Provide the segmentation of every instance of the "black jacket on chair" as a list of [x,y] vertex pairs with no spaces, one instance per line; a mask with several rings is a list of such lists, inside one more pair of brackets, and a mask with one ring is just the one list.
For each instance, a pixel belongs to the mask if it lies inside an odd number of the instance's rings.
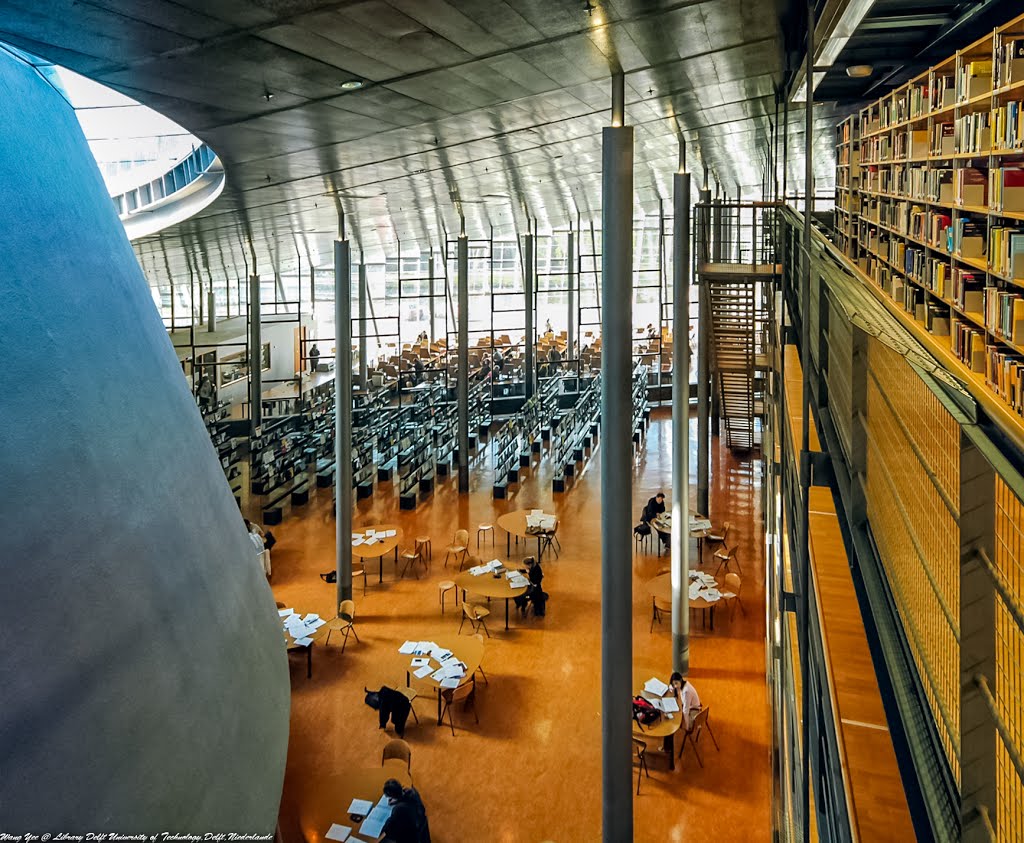
[[404,694],[387,686],[382,686],[378,692],[379,702],[379,725],[381,729],[385,728],[389,719],[391,720],[399,737],[403,737],[405,727],[412,705]]

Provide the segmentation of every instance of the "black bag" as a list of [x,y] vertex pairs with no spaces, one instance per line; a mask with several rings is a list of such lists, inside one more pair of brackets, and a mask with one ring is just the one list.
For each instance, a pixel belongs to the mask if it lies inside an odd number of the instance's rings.
[[264,545],[267,550],[271,549],[277,542],[276,538],[270,530],[266,530],[264,533]]
[[644,536],[650,535],[652,531],[649,523],[645,522],[641,522],[634,527],[634,534]]
[[328,572],[319,574],[321,578],[327,583],[336,583],[337,579],[337,574],[336,569]]
[[379,692],[369,690],[364,688],[365,692],[365,704],[376,710],[380,710],[380,697]]
[[638,694],[633,699],[632,705],[633,717],[636,721],[642,725],[649,725],[657,721],[660,716],[660,711],[653,706],[648,700]]

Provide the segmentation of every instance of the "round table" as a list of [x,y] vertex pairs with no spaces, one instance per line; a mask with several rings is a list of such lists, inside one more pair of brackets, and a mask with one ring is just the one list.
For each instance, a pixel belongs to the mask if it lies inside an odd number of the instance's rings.
[[[659,535],[659,539],[663,538],[670,541],[672,529],[670,516],[666,517],[663,513],[650,522],[652,526]],[[696,539],[697,543],[697,563],[702,564],[703,560],[702,555],[704,539],[710,534],[711,529],[694,529],[690,531],[690,537]],[[657,548],[657,554],[660,558],[661,552],[661,541],[659,540]],[[697,514],[694,519],[708,520],[704,516]]]
[[398,779],[405,787],[411,786],[411,778],[406,770],[390,766],[361,769],[350,769],[343,773],[318,777],[304,791],[304,797],[299,806],[299,819],[304,839],[308,843],[324,843],[326,834],[333,823],[352,827],[354,833],[358,833],[359,824],[350,819],[346,812],[353,799],[362,799],[376,803],[383,796],[383,785],[390,778]]
[[[463,682],[470,681],[483,660],[484,641],[474,636],[445,636],[434,636],[430,639],[440,647],[451,651],[455,657],[466,666]],[[422,679],[416,679],[409,664],[414,657],[401,654],[401,658],[406,660],[406,678],[408,687],[428,689],[437,696],[437,724],[441,725],[442,702],[439,681],[428,675]]]
[[491,574],[485,574],[477,576],[467,572],[462,573],[454,578],[455,585],[463,591],[463,601],[465,601],[466,591],[493,599],[505,599],[505,629],[509,629],[509,600],[521,596],[527,592],[529,586],[512,587],[503,569],[500,576],[496,578]]
[[[313,641],[307,646],[295,644],[296,640],[286,629],[282,628],[283,637],[285,642],[287,652],[296,652],[304,649],[307,654],[307,678],[311,678],[312,652],[313,644],[327,634],[328,630],[328,624],[324,624],[309,636]],[[281,617],[282,624],[285,619]]]
[[383,557],[389,552],[394,551],[396,568],[398,563],[398,546],[403,536],[403,532],[401,528],[395,525],[380,524],[382,525],[366,525],[362,527],[353,527],[352,533],[365,535],[366,529],[373,529],[377,533],[394,530],[396,535],[385,539],[376,541],[371,545],[362,544],[352,547],[352,556],[364,559],[372,559],[379,558],[379,582],[382,582]]
[[[672,597],[671,573],[666,573],[655,577],[645,583],[645,588],[651,596],[665,603],[671,603]],[[709,602],[701,597],[688,600],[690,610],[710,611],[710,629],[714,630],[714,609],[719,601]],[[684,587],[688,589],[689,582]]]
[[[646,738],[661,738],[668,754],[670,770],[674,770],[674,762],[675,758],[674,743],[676,733],[680,730],[683,720],[682,712],[675,712],[670,720],[663,712],[656,722],[646,726],[641,724],[634,719],[633,724],[633,733]],[[634,690],[634,696],[639,695],[647,699],[654,699],[654,695],[647,693],[641,685],[638,690]]]
[[524,543],[531,538],[535,538],[538,544],[537,561],[542,561],[543,551],[549,546],[558,529],[558,523],[557,518],[554,530],[542,533],[527,532],[527,517],[530,513],[526,510],[516,510],[499,516],[496,523],[506,532],[507,546],[507,556],[511,556],[511,547],[510,538],[513,534],[518,538],[524,538]]

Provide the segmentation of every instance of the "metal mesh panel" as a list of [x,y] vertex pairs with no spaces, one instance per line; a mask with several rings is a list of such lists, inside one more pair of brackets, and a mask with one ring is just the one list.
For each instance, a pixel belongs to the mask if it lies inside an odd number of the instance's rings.
[[874,339],[869,341],[867,397],[867,504],[870,523],[950,765],[959,783],[959,714],[960,710],[959,637],[956,615],[959,605],[959,528],[939,489],[957,506],[959,498],[959,429],[954,419],[901,356]]
[[[1021,675],[1024,664],[1024,636],[998,592],[996,598],[996,666],[995,697],[996,707],[1019,754],[1024,743],[1024,682]],[[996,515],[996,566],[1009,591],[1019,602],[1024,595],[1024,505],[998,474],[995,479]],[[1024,838],[1024,788],[1001,738],[996,737],[997,779],[997,828],[999,841],[1016,841]]]
[[851,326],[844,313],[830,300],[830,311],[828,345],[829,352],[828,377],[828,393],[832,419],[839,437],[841,446],[848,460],[850,455],[852,348],[853,339]]

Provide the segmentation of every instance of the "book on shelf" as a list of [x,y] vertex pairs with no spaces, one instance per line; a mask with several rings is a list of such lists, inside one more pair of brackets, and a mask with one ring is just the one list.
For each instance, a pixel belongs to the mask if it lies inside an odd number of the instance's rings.
[[956,129],[954,122],[942,122],[934,125],[932,129],[931,152],[932,155],[950,156],[954,154],[955,149]]
[[950,228],[952,224],[952,218],[949,214],[943,213],[935,213],[930,216],[930,242],[938,248],[942,248],[945,252],[949,252],[949,246]]
[[956,203],[961,205],[976,206],[985,206],[988,200],[988,179],[985,172],[977,168],[967,167],[954,170],[954,193]]
[[932,110],[939,110],[954,105],[955,101],[955,86],[953,74],[936,74],[932,91]]
[[994,271],[1005,277],[1017,280],[1024,281],[1024,230],[1005,226],[994,226],[989,229],[988,250],[989,261]]
[[919,117],[924,115],[930,100],[930,90],[927,82],[922,82],[910,88],[907,94],[909,113],[909,117],[914,118]]
[[990,113],[989,111],[971,113],[958,118],[956,122],[956,135],[954,148],[957,153],[985,153],[989,151],[991,146]]
[[1003,167],[990,169],[990,194],[992,205],[996,210],[1014,213],[1024,213],[1024,169],[1017,167]]
[[993,70],[993,86],[998,89],[1024,80],[1024,36],[1007,39],[1000,44],[995,52],[995,64]]
[[935,258],[930,258],[929,261],[927,277],[927,284],[932,291],[941,298],[947,298],[948,289],[949,267],[948,262]]
[[984,274],[980,274],[954,267],[952,279],[953,300],[962,311],[981,315],[984,311]]
[[991,91],[992,85],[993,61],[989,60],[974,60],[966,62],[960,67],[957,76],[957,100],[961,102],[975,98]]
[[983,333],[973,326],[958,319],[954,319],[951,332],[951,348],[954,354],[974,372],[981,373],[986,372],[986,346]]
[[997,150],[1016,149],[1024,147],[1024,105],[1019,100],[999,105],[992,110],[992,128],[991,132],[992,146]]
[[931,333],[937,336],[949,336],[950,332],[949,308],[933,302],[929,302],[925,314],[925,320],[926,329]]
[[983,259],[985,255],[986,240],[985,233],[985,222],[965,217],[958,217],[950,227],[950,236],[949,251],[962,258],[973,259]]
[[987,286],[985,290],[985,325],[991,331],[1017,345],[1024,345],[1024,297],[1014,291],[994,286]]

